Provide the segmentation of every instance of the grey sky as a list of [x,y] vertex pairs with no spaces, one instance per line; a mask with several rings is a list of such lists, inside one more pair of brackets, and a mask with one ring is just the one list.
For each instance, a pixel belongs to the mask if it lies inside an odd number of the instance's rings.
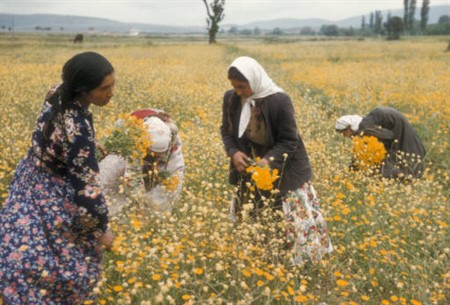
[[[39,0],[0,0],[0,13],[33,14],[54,14],[88,16],[105,18],[125,22],[134,22],[167,25],[205,26],[206,9],[202,0],[133,0],[129,1],[117,0],[49,0],[45,1]],[[233,0],[226,0],[225,9],[225,18],[221,24],[243,24],[255,21],[282,18],[296,18],[300,19],[317,18],[332,20],[339,20],[355,16],[366,15],[375,10],[403,9],[403,0]],[[431,0],[431,6],[448,5],[450,0]],[[417,9],[420,10],[423,1],[417,0]]]

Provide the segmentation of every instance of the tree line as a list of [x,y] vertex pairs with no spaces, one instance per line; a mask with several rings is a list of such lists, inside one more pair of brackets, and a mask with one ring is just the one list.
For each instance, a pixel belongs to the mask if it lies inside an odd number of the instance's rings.
[[[302,27],[298,34],[305,35],[346,36],[385,36],[390,40],[399,39],[401,35],[443,35],[450,34],[450,16],[446,15],[442,15],[439,19],[437,24],[428,24],[429,18],[430,0],[423,0],[420,12],[420,20],[415,20],[417,5],[417,0],[403,0],[404,13],[403,17],[393,16],[389,13],[384,21],[381,10],[376,10],[370,14],[369,20],[366,20],[366,16],[362,16],[360,28],[340,28],[335,25],[322,25],[320,30],[316,31],[311,27]],[[215,43],[217,34],[225,32],[220,30],[219,23],[225,18],[225,0],[214,0],[209,2],[206,0],[202,0],[206,6],[207,14],[207,26],[209,37],[209,43]],[[253,29],[243,29],[239,30],[238,27],[232,27],[228,30],[228,34],[248,36],[257,36],[262,34],[262,30],[257,27]],[[281,35],[285,34],[281,28],[277,27],[270,31],[264,34]]]

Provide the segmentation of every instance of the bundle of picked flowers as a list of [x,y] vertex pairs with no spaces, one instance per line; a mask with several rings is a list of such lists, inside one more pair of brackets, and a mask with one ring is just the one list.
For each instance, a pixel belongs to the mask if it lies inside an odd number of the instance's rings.
[[259,190],[269,191],[273,189],[273,184],[279,177],[277,169],[272,169],[267,166],[261,166],[256,163],[247,167],[246,172],[251,174],[251,178],[254,183]]
[[373,136],[365,136],[359,137],[357,136],[352,138],[353,146],[352,150],[355,160],[359,168],[364,170],[368,170],[373,168],[379,166],[385,158],[387,153],[385,148],[383,144],[377,138]]
[[111,133],[105,137],[102,141],[105,149],[108,154],[116,154],[121,156],[131,162],[137,162],[141,165],[144,158],[147,154],[151,144],[150,137],[142,120],[129,114],[120,114]]

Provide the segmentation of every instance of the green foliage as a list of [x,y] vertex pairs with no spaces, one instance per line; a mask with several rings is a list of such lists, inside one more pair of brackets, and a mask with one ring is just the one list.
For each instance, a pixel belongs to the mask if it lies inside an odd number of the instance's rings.
[[448,24],[450,21],[450,16],[448,15],[444,15],[440,16],[440,17],[438,21],[438,24]]
[[339,30],[338,26],[334,25],[322,25],[320,29],[320,33],[321,33],[326,36],[338,36],[339,32]]
[[403,32],[404,28],[403,20],[399,17],[391,17],[385,25],[388,35],[388,40],[397,40],[400,38],[400,34]]
[[300,31],[300,35],[314,35],[315,33],[315,32],[312,27],[307,26],[303,26],[305,27],[302,27]]
[[283,30],[282,32],[281,28],[277,27],[273,29],[272,34],[275,35],[283,35]]
[[449,35],[450,33],[450,22],[446,22],[448,23],[444,23],[432,24],[428,25],[425,31],[425,34],[428,35]]
[[125,157],[131,157],[134,150],[135,143],[133,138],[128,136],[124,133],[118,130],[114,130],[112,134],[105,139],[104,144],[105,150],[110,154],[114,154],[119,155]]

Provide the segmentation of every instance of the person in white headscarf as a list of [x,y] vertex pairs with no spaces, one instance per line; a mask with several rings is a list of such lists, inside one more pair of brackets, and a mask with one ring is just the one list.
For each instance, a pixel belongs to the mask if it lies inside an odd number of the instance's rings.
[[[253,191],[249,185],[252,176],[245,171],[252,160],[259,160],[259,166],[268,166],[279,171],[280,176],[274,183],[275,187],[279,192],[275,195],[269,191],[258,190],[251,199],[253,206],[253,214],[257,219],[260,210],[264,210],[264,198],[273,197],[272,208],[283,212],[289,226],[280,234],[287,238],[286,246],[293,251],[296,264],[308,260],[318,260],[326,253],[331,252],[333,248],[330,241],[325,221],[320,211],[317,196],[311,183],[312,171],[307,152],[298,131],[293,105],[289,96],[273,82],[264,69],[254,58],[243,56],[235,59],[228,68],[228,78],[233,88],[225,93],[223,99],[221,134],[226,153],[230,159],[229,182],[236,187],[237,191],[234,195],[230,209],[232,220],[241,220],[243,205],[248,201],[248,193]],[[309,217],[299,218],[299,210],[308,211]]]
[[336,122],[335,129],[346,137],[359,136],[373,136],[383,143],[387,153],[380,169],[382,177],[403,180],[409,180],[422,177],[424,170],[424,162],[426,151],[421,139],[417,132],[402,113],[396,109],[389,107],[380,107],[373,108],[366,116],[362,117],[358,115],[346,115],[339,118]]
[[[184,172],[185,167],[183,158],[181,141],[178,135],[178,129],[168,114],[163,111],[154,109],[143,109],[131,113],[131,115],[143,120],[150,138],[151,145],[147,155],[144,159],[144,164],[140,170],[140,173],[133,173],[143,175],[143,182],[134,186],[138,187],[140,186],[145,189],[145,199],[147,207],[159,213],[171,213],[173,208],[174,203],[178,200],[182,189]],[[111,216],[118,215],[121,210],[130,203],[128,197],[120,191],[121,178],[130,176],[133,167],[128,164],[124,158],[118,155],[110,154],[105,157],[99,164],[100,172],[100,181],[106,195],[112,198],[111,203],[110,212]]]
[[344,115],[337,120],[335,124],[335,130],[343,134],[344,137],[350,137],[354,135],[358,130],[359,129],[359,125],[362,121],[362,117],[358,115]]

